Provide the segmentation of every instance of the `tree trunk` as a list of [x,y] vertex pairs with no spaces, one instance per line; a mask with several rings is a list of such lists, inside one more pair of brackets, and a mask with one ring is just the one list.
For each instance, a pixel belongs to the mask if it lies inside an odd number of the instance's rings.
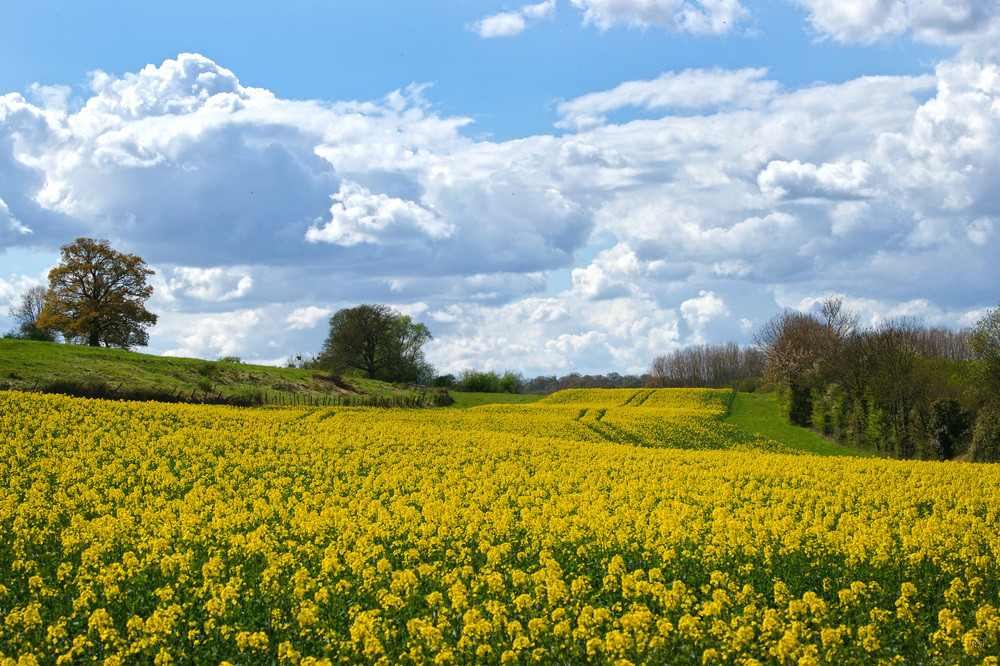
[[88,345],[94,347],[100,346],[99,331],[91,331],[89,335]]

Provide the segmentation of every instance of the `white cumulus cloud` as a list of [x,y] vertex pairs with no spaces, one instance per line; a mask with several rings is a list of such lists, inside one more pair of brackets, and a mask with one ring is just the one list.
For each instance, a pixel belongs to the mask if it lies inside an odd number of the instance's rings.
[[801,199],[805,198],[840,199],[865,198],[874,194],[872,189],[873,171],[867,163],[861,160],[855,160],[849,163],[827,163],[820,165],[805,163],[795,160],[789,162],[775,159],[757,177],[758,184],[765,195],[778,199]]
[[315,306],[297,307],[284,319],[290,329],[304,329],[313,328],[322,321],[328,318],[332,313],[332,309]]
[[681,304],[680,309],[682,314],[690,327],[698,331],[711,321],[716,318],[728,316],[730,312],[723,299],[713,292],[701,290],[698,297],[687,299]]
[[498,38],[515,36],[523,32],[528,26],[528,22],[533,20],[550,18],[554,15],[556,7],[555,0],[547,0],[541,3],[525,5],[515,11],[508,11],[488,16],[474,23],[471,28],[483,38]]
[[854,42],[869,44],[909,32],[919,41],[965,47],[968,52],[981,52],[995,49],[1000,30],[1000,2],[996,0],[792,0],[809,11],[809,22],[820,34],[842,42]]
[[749,17],[749,11],[737,0],[572,0],[573,4],[584,11],[585,21],[594,23],[605,30],[617,25],[661,28],[669,32],[689,32],[695,34],[721,34],[733,31],[740,23]]
[[[444,371],[473,366],[524,370],[641,371],[654,356],[691,341],[747,338],[752,323],[766,320],[779,305],[836,291],[882,311],[926,312],[947,323],[995,303],[1000,274],[1000,202],[995,193],[1000,177],[1000,67],[988,61],[956,56],[926,75],[868,77],[785,90],[759,69],[682,71],[582,94],[559,110],[567,131],[501,141],[466,136],[469,118],[443,115],[425,97],[428,89],[417,84],[372,101],[293,101],[241,84],[234,73],[199,55],[184,55],[119,77],[95,73],[90,98],[63,104],[61,94],[0,97],[0,251],[54,251],[69,238],[91,235],[141,256],[157,269],[156,309],[161,321],[151,331],[151,351],[207,357],[231,355],[265,359],[320,349],[322,319],[340,308],[367,302],[389,302],[427,322],[434,337],[427,356]],[[643,118],[616,119],[622,109],[639,109]]]
[[382,193],[374,193],[356,183],[345,181],[332,197],[334,203],[330,209],[331,220],[322,227],[310,227],[306,234],[306,239],[312,242],[326,242],[349,246],[361,243],[397,242],[412,234],[426,235],[432,238],[444,238],[454,233],[454,226],[441,219],[437,213],[414,202],[392,197]]

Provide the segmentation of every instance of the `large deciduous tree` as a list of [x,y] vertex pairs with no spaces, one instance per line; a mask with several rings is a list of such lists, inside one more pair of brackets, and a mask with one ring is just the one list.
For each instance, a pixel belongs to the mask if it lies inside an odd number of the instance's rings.
[[320,366],[339,371],[352,370],[359,371],[371,378],[391,381],[428,382],[433,375],[433,370],[423,357],[422,347],[432,337],[427,327],[385,305],[375,304],[364,304],[336,312],[330,319],[330,331],[318,359]]
[[79,238],[73,243],[63,246],[60,264],[49,272],[49,289],[45,296],[45,304],[37,322],[38,327],[59,331],[65,338],[84,341],[91,346],[103,345],[126,349],[149,344],[146,328],[156,323],[158,317],[146,310],[144,305],[154,288],[145,281],[154,273],[139,256],[119,252],[111,248],[109,241]]

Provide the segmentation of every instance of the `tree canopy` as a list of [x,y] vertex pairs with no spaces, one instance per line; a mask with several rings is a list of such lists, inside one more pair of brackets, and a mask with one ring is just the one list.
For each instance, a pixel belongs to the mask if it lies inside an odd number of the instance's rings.
[[145,309],[144,304],[154,290],[145,280],[154,273],[139,256],[119,252],[111,248],[109,241],[78,238],[75,242],[62,247],[61,262],[48,273],[49,288],[45,296],[43,309],[36,323],[38,327],[59,331],[67,340],[81,340],[92,346],[104,345],[126,349],[149,344],[146,328],[155,324],[158,317]]
[[970,342],[972,350],[981,365],[983,383],[995,394],[1000,394],[1000,306],[988,311],[977,323],[973,329]]
[[396,382],[428,383],[434,371],[424,358],[422,346],[433,337],[424,324],[413,322],[411,318],[386,305],[364,304],[336,312],[330,319],[330,331],[317,360],[320,366],[339,371],[353,370],[362,372],[370,378]]

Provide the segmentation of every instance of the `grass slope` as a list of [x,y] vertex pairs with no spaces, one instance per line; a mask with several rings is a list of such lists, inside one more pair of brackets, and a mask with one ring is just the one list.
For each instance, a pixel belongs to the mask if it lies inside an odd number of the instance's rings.
[[731,404],[730,411],[725,421],[745,430],[757,433],[796,449],[817,455],[832,456],[872,457],[868,453],[856,451],[827,441],[811,430],[791,425],[784,420],[780,413],[773,393],[736,393]]
[[393,385],[361,378],[349,377],[343,379],[354,391],[342,388],[329,377],[318,371],[182,358],[164,357],[114,349],[7,339],[0,339],[0,389],[28,390],[58,380],[79,383],[103,381],[113,388],[120,385],[125,389],[151,389],[190,394],[211,392],[227,396],[236,396],[255,391],[266,393],[269,402],[283,403],[312,398],[346,395],[367,395],[385,398],[401,398],[415,395],[414,391],[398,388]]

